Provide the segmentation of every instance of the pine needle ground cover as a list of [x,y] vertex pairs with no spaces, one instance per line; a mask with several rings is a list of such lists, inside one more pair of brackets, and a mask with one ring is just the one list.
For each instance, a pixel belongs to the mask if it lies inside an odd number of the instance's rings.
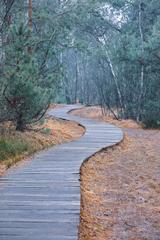
[[[140,128],[136,123],[128,121],[124,121],[117,124],[124,127],[125,137],[123,142],[117,146],[102,151],[91,158],[81,166],[81,213],[80,236],[80,240],[106,240],[125,239],[134,240],[155,239],[159,239],[160,233],[160,174],[159,169],[160,157],[160,150],[159,146],[160,138],[160,130],[148,130]],[[95,107],[78,110],[78,114],[92,117],[102,119],[98,111],[95,112]],[[117,123],[115,119],[113,123]]]
[[102,120],[108,122],[109,122],[123,128],[139,129],[143,127],[135,121],[131,119],[123,120],[118,120],[114,119],[113,115],[109,112],[106,112],[106,115],[102,115],[102,109],[100,107],[96,106],[92,106],[90,107],[85,107],[80,109],[74,110],[73,109],[72,114],[78,115],[82,117],[95,119],[98,120]]

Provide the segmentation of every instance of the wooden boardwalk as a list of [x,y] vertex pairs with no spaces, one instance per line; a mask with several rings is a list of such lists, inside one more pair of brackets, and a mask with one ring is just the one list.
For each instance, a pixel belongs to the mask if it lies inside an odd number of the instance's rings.
[[86,132],[84,136],[74,142],[63,144],[53,147],[34,156],[32,161],[28,161],[24,166],[9,170],[7,174],[0,178],[0,240],[78,240],[79,211],[80,207],[80,194],[79,171],[81,165],[84,160],[98,151],[105,147],[114,145],[122,140],[123,134],[120,129],[112,125],[96,121],[85,119],[67,114],[68,111],[78,107],[73,105],[74,106],[68,106],[62,109],[52,110],[51,109],[50,114],[64,119],[76,121],[86,127]]

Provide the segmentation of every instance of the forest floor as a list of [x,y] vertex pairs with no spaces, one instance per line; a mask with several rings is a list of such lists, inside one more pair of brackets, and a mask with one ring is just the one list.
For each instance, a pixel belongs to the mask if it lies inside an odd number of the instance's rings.
[[96,154],[83,164],[81,168],[81,213],[80,236],[80,240],[160,240],[160,145],[160,130],[145,130],[139,125],[132,120],[120,121],[113,120],[110,116],[103,117],[101,113],[101,109],[97,107],[87,107],[82,109],[76,110],[72,113],[82,117],[86,117],[110,122],[121,127],[125,134],[124,141],[118,145],[104,150]]
[[[42,150],[51,146],[59,144],[65,142],[69,142],[80,137],[84,133],[85,129],[77,124],[78,123],[58,119],[51,117],[47,116],[41,120],[37,123],[33,125],[29,126],[29,130],[22,132],[15,131],[14,127],[12,123],[8,122],[0,126],[0,175],[3,175],[7,169],[13,165],[21,164],[21,160],[25,161],[29,159],[28,157],[38,151]],[[50,108],[64,107],[59,105],[54,105]]]

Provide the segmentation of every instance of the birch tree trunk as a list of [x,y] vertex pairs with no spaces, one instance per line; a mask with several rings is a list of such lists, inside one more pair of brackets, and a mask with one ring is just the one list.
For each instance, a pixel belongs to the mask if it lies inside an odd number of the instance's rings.
[[106,54],[107,59],[111,72],[116,88],[118,98],[122,114],[124,115],[124,109],[122,97],[121,91],[119,87],[116,74],[114,68],[112,61],[109,55],[109,52],[106,46],[105,47],[107,40],[105,36],[103,38],[103,40],[102,40],[98,38],[98,41],[102,44],[103,44]]
[[138,106],[137,117],[137,121],[141,120],[140,119],[141,111],[141,106],[143,97],[144,83],[144,58],[143,60],[144,54],[144,36],[142,26],[143,22],[142,17],[142,1],[140,1],[139,4],[139,14],[138,19],[139,29],[141,44],[141,58],[142,58],[141,62],[141,66],[140,81],[140,91],[138,99]]
[[79,68],[78,57],[76,54],[76,73],[75,86],[75,103],[78,103],[78,86],[79,72]]
[[115,83],[116,88],[118,96],[121,109],[123,112],[123,104],[121,92],[119,87],[118,84],[116,73],[115,73],[113,65],[108,52],[106,49],[106,53],[110,68],[113,78],[113,79]]

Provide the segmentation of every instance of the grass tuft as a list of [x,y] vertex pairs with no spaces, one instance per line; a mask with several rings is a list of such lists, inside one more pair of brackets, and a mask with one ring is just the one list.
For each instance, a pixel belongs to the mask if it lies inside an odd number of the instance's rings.
[[52,134],[51,133],[51,129],[49,128],[45,128],[41,130],[41,133],[48,135]]
[[0,161],[4,161],[11,157],[16,157],[16,155],[19,155],[23,153],[28,151],[30,147],[28,142],[21,139],[22,140],[18,139],[1,139],[0,142]]

